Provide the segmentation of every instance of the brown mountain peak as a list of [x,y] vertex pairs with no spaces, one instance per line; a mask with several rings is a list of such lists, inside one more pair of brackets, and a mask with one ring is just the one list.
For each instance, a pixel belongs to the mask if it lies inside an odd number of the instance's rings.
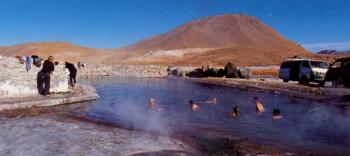
[[226,15],[213,16],[201,18],[185,24],[161,35],[140,41],[127,47],[126,49],[138,51],[161,50],[188,49],[186,48],[213,48],[236,47],[247,46],[272,47],[287,49],[298,47],[295,43],[288,41],[271,28],[254,17],[243,14],[224,14]]

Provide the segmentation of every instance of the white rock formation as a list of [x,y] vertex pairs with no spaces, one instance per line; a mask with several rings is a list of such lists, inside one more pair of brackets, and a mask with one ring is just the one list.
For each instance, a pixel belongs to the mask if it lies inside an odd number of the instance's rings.
[[[36,81],[37,74],[41,69],[41,67],[32,66],[31,70],[26,71],[25,64],[21,64],[16,58],[12,58],[1,56],[0,59],[0,97],[4,97],[23,96],[33,95],[37,94],[37,79]],[[57,65],[53,74],[51,77],[51,87],[50,92],[68,92],[68,75],[69,73],[67,69],[65,69],[64,65]]]

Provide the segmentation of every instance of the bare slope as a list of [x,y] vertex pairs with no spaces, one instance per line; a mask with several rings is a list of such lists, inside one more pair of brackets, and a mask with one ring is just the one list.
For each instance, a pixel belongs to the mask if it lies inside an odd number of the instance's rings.
[[164,34],[140,41],[127,47],[120,49],[94,49],[77,46],[69,43],[55,42],[31,43],[5,47],[0,47],[0,55],[4,55],[11,56],[27,54],[37,54],[45,57],[52,55],[61,60],[80,61],[92,63],[123,64],[145,64],[182,65],[201,65],[210,62],[216,65],[222,65],[229,61],[233,62],[239,65],[266,65],[279,64],[284,58],[296,55],[310,56],[312,54],[297,44],[286,39],[271,28],[254,17],[241,14],[229,14],[225,15],[208,17],[193,21],[178,27]]
[[127,47],[127,49],[132,50],[144,49],[149,50],[169,50],[176,49],[199,48],[207,48],[230,47],[252,46],[270,48],[279,48],[300,50],[305,53],[305,50],[301,48],[296,44],[284,38],[271,28],[258,20],[254,17],[241,14],[229,14],[225,15],[208,17],[193,21],[183,25],[175,29],[161,35],[148,39],[142,40],[132,45]]
[[79,46],[64,42],[40,42],[36,43],[28,43],[5,47],[0,48],[0,55],[10,56],[23,55],[38,55],[41,57],[46,58],[50,55],[53,55],[57,60],[64,61],[68,61],[75,62],[80,61],[92,63],[101,63],[107,58],[114,54],[109,52],[110,50],[88,48]]
[[[257,65],[278,64],[286,57],[297,55],[309,55],[309,52],[295,43],[284,38],[271,28],[253,17],[241,14],[228,14],[226,15],[207,17],[187,23],[161,35],[140,41],[125,48],[127,50],[138,54],[138,55],[122,61],[125,63],[135,64],[142,63],[178,64],[195,64],[197,65],[209,62],[219,65],[221,65],[228,61],[232,61],[242,65]],[[192,48],[199,49],[203,49],[203,51],[190,52]],[[181,53],[181,57],[177,54],[174,53]],[[161,56],[160,52],[164,53]]]

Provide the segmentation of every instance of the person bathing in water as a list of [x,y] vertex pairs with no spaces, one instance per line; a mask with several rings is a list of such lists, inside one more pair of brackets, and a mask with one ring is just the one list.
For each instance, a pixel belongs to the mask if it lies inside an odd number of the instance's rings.
[[238,117],[240,114],[240,110],[238,106],[234,106],[236,107],[233,107],[233,111],[228,114],[233,117]]
[[162,108],[157,106],[156,101],[154,98],[152,98],[149,100],[149,104],[148,105],[149,109],[153,109],[158,111],[162,111],[163,109]]
[[156,107],[156,103],[155,99],[151,98],[149,101],[148,107],[151,108],[155,108]]
[[282,118],[282,117],[281,113],[279,109],[273,109],[273,119],[278,120]]
[[256,111],[259,113],[261,113],[265,111],[264,108],[263,104],[259,99],[258,97],[254,97],[254,99],[253,100],[256,106]]
[[196,111],[200,108],[199,107],[196,103],[195,104],[193,100],[189,100],[189,103],[192,111]]

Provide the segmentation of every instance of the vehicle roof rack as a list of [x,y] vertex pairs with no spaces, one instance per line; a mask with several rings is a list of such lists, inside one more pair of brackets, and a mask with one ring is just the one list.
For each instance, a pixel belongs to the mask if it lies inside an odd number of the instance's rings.
[[292,56],[294,57],[289,57],[285,59],[285,61],[289,61],[302,60],[310,60],[310,58],[308,58],[300,56]]

